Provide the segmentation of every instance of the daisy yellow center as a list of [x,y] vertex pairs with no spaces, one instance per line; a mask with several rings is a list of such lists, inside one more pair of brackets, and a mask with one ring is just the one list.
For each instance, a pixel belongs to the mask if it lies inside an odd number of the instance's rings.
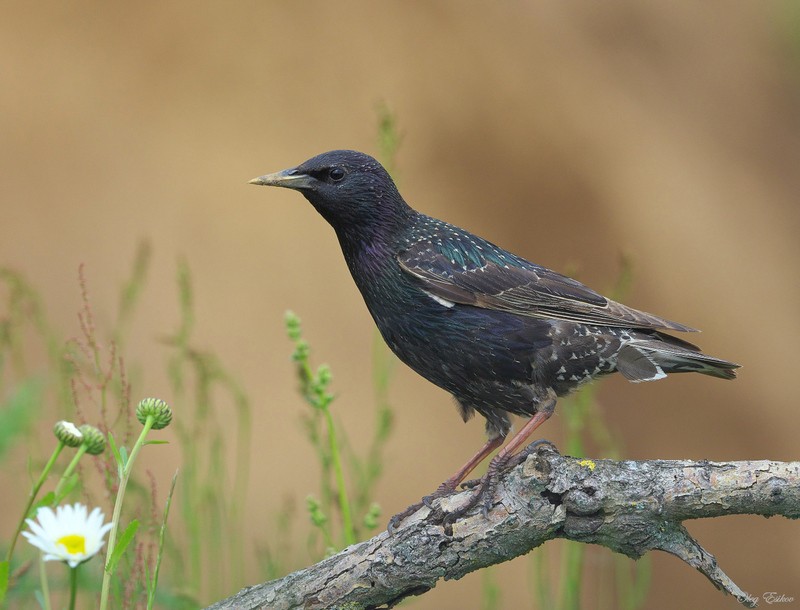
[[86,541],[84,536],[77,534],[69,534],[58,539],[57,544],[62,545],[70,555],[85,554],[86,550]]

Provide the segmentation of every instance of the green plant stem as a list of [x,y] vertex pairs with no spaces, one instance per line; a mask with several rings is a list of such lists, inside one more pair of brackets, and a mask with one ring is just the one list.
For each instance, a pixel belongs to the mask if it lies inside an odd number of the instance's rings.
[[333,539],[332,532],[331,534],[330,519],[327,522],[319,526],[319,528],[322,533],[324,541],[326,548],[326,555],[327,553],[327,549],[336,549],[336,545]]
[[570,541],[568,541],[564,549],[564,566],[562,570],[562,583],[561,608],[565,610],[578,610],[580,607],[581,585],[581,579],[584,556],[584,550],[583,545]]
[[78,462],[85,453],[87,449],[87,445],[83,442],[79,447],[75,455],[63,473],[56,487],[54,494],[55,503],[59,501],[59,495],[63,487],[71,476],[77,466]]
[[11,542],[6,557],[6,561],[10,562],[18,539],[29,512],[42,486],[60,453],[65,445],[60,440],[57,446],[44,468],[39,478],[31,489],[26,506],[17,528]]
[[335,432],[332,414],[328,408],[324,408],[325,414],[332,460],[333,460],[334,471],[337,483],[339,503],[342,516],[345,544],[347,546],[354,544],[356,539],[349,500],[347,496],[343,470],[337,438]]
[[154,415],[149,415],[144,424],[142,432],[134,445],[126,462],[121,470],[119,488],[116,497],[112,519],[113,526],[110,530],[104,567],[100,606],[100,610],[105,610],[108,603],[111,573],[108,568],[108,563],[115,548],[117,532],[119,528],[121,511],[124,497],[132,466],[139,451],[144,444],[145,439],[155,420]]
[[148,586],[147,610],[152,610],[155,599],[156,589],[157,591],[159,573],[164,549],[164,543],[167,521],[178,476],[178,471],[176,471],[173,477],[169,493],[166,500],[163,518],[159,531],[158,550],[152,579]]
[[77,589],[77,579],[78,565],[74,568],[70,568],[70,599],[69,610],[75,610],[75,606]]
[[44,554],[40,552],[39,562],[40,560],[40,585],[41,585],[44,608],[43,610],[51,610],[52,606],[51,605],[49,590],[49,585],[46,570],[46,563],[44,560]]

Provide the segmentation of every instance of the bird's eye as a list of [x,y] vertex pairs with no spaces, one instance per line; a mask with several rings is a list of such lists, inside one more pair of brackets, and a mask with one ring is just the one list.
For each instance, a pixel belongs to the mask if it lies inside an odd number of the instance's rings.
[[329,177],[331,181],[338,182],[344,178],[345,172],[342,168],[335,167],[329,170]]

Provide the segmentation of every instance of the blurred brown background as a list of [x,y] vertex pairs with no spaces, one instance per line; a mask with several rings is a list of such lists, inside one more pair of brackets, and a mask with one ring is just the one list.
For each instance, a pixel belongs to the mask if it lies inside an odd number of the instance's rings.
[[[742,363],[740,379],[730,383],[693,375],[636,387],[616,378],[604,381],[600,397],[611,428],[623,439],[625,458],[797,459],[796,353],[800,339],[800,210],[800,21],[796,3],[478,2],[142,2],[133,5],[92,2],[6,3],[0,26],[0,156],[2,223],[0,263],[20,270],[42,291],[52,323],[66,335],[78,334],[76,267],[85,262],[99,328],[112,319],[137,243],[150,238],[155,257],[126,358],[149,363],[133,393],[170,398],[164,367],[169,351],[157,341],[177,325],[176,259],[184,256],[194,272],[197,316],[196,343],[214,351],[236,372],[255,403],[250,497],[246,510],[255,539],[267,539],[281,503],[317,490],[317,471],[298,422],[304,407],[296,396],[281,318],[287,307],[300,313],[317,362],[328,361],[334,369],[337,415],[356,446],[373,424],[368,377],[374,326],[347,272],[332,231],[297,193],[253,188],[246,180],[333,148],[353,148],[376,154],[376,104],[383,100],[397,114],[404,137],[398,160],[401,191],[416,208],[458,224],[548,267],[571,271],[600,291],[613,283],[622,251],[633,257],[635,277],[628,304],[704,329],[698,341],[706,352]],[[399,364],[391,390],[397,425],[387,450],[387,471],[377,494],[386,518],[439,485],[483,440],[482,423],[461,424],[448,396]],[[733,579],[752,594],[775,590],[800,600],[800,525],[783,520],[740,517],[687,524]],[[737,606],[674,557],[654,555],[649,608]],[[443,584],[413,604],[415,608],[475,607],[481,586],[480,573]],[[496,571],[504,608],[530,607],[529,565],[523,557]],[[164,485],[178,463],[177,454],[164,447],[144,456]],[[3,536],[12,528],[4,515],[19,513],[17,498],[0,499]],[[564,436],[558,410],[542,434],[556,442]],[[263,580],[253,565],[240,585]]]

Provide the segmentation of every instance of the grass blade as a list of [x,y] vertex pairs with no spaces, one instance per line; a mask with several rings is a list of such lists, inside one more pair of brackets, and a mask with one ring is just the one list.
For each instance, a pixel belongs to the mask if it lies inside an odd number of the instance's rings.
[[105,571],[109,574],[113,574],[117,564],[126,549],[135,536],[139,526],[139,520],[133,519],[120,536],[119,540],[115,546],[106,566]]
[[155,595],[158,583],[158,579],[161,562],[163,554],[165,535],[170,508],[176,485],[178,474],[177,469],[172,479],[170,490],[167,497],[161,526],[159,531],[158,550],[156,560],[156,564],[153,572],[152,579],[148,583],[148,595],[147,610],[151,610],[155,599]]

